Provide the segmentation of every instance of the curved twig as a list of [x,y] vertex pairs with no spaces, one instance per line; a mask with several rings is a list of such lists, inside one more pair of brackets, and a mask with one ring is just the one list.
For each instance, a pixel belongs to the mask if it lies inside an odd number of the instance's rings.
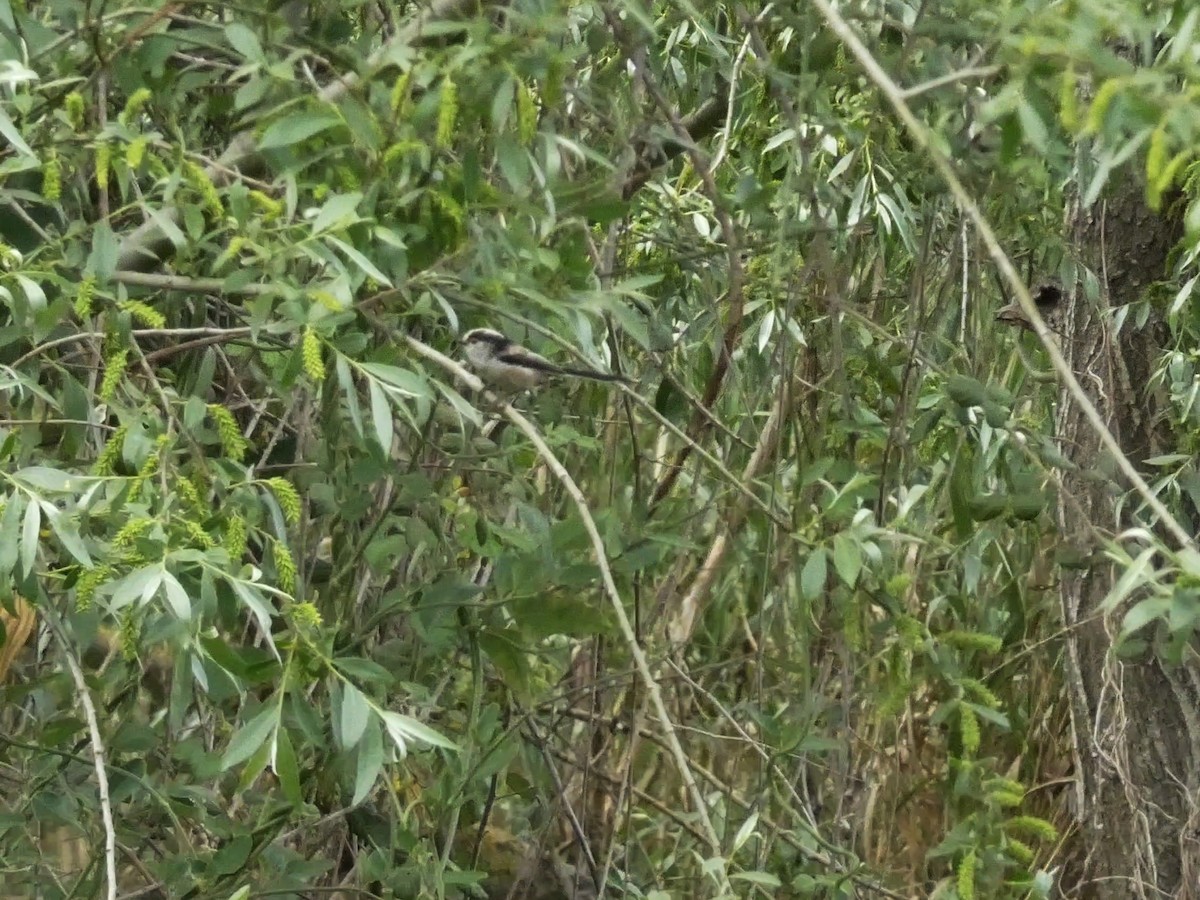
[[[608,562],[603,540],[592,516],[583,492],[531,422],[508,403],[504,403],[488,391],[484,391],[485,398],[497,405],[502,415],[524,433],[574,502],[592,544],[595,561],[600,571],[602,583],[639,676],[647,692],[659,721],[670,753],[693,801],[706,838],[714,855],[720,852],[720,839],[709,816],[706,804],[665,704],[661,691],[651,672],[646,656],[638,642],[618,591]],[[473,389],[483,391],[483,383],[458,363],[431,347],[405,334],[404,340],[413,351],[434,363]],[[721,880],[727,889],[727,877],[722,869]]]

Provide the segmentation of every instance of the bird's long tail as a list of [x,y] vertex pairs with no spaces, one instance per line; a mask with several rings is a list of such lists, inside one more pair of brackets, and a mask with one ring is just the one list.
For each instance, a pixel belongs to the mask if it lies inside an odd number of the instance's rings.
[[621,383],[629,383],[629,380],[625,376],[614,373],[607,373],[593,370],[560,366],[556,366],[557,373],[564,375],[589,379],[599,381]]

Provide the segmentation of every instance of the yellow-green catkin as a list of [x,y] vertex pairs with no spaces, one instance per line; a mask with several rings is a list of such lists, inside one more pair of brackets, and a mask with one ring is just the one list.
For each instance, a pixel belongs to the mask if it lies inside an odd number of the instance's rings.
[[979,748],[981,738],[979,721],[976,712],[968,705],[964,703],[958,705],[959,715],[960,736],[965,757],[974,757]]
[[1077,77],[1073,68],[1068,67],[1062,76],[1060,83],[1059,110],[1060,120],[1064,128],[1072,132],[1076,130],[1079,124],[1078,95]]
[[280,217],[284,210],[284,204],[259,190],[252,190],[248,193],[252,201],[262,214],[263,220],[269,222]]
[[1035,855],[1033,849],[1023,842],[1016,838],[1008,837],[1006,840],[1004,850],[1012,857],[1021,863],[1027,865],[1033,862]]
[[64,98],[64,109],[67,120],[73,130],[78,133],[83,130],[85,124],[86,108],[83,96],[78,91],[72,91]]
[[113,473],[117,461],[121,456],[125,439],[128,432],[128,425],[121,424],[112,434],[98,456],[92,470],[95,475],[100,476],[109,475]]
[[283,541],[272,539],[272,555],[274,560],[278,578],[278,587],[286,593],[292,594],[295,589],[297,569],[294,559],[288,547]]
[[453,140],[458,112],[458,87],[450,77],[443,79],[439,101],[437,127],[435,143],[440,150],[449,147]]
[[956,882],[958,897],[962,900],[975,900],[975,874],[977,858],[974,849],[965,855],[958,866]]
[[102,190],[106,190],[109,183],[109,171],[111,163],[111,145],[106,142],[100,142],[95,149],[95,180],[98,187]]
[[1008,820],[1005,824],[1006,831],[1017,831],[1033,835],[1047,842],[1053,842],[1058,840],[1058,832],[1054,825],[1043,819],[1033,816],[1021,816]]
[[97,395],[101,401],[106,403],[111,401],[120,382],[125,372],[127,357],[127,348],[121,347],[108,354],[105,360],[105,372]]
[[518,131],[521,142],[526,145],[531,142],[536,134],[537,128],[537,109],[532,90],[522,81],[517,82],[516,96]]
[[127,127],[139,114],[152,97],[150,89],[142,87],[136,90],[129,98],[124,108],[118,117],[119,122]]
[[294,525],[299,522],[301,511],[301,500],[296,488],[285,478],[281,476],[269,478],[266,482],[278,502],[288,524]]
[[154,523],[154,519],[147,517],[132,518],[122,526],[112,540],[113,549],[121,550],[128,549],[136,539],[149,530]]
[[200,196],[207,211],[214,216],[223,215],[224,211],[219,192],[203,168],[192,160],[183,160],[183,172],[185,180]]
[[1152,186],[1159,180],[1167,162],[1168,150],[1166,122],[1162,122],[1155,128],[1150,137],[1147,151],[1146,162],[1147,180]]
[[322,626],[322,617],[316,606],[310,602],[303,602],[292,607],[291,616],[297,627],[304,630],[314,630]]
[[389,105],[393,115],[399,116],[407,104],[412,76],[412,69],[398,76],[392,88]]
[[141,634],[141,623],[139,618],[134,614],[133,609],[128,609],[122,619],[119,633],[121,653],[124,659],[130,663],[137,660]]
[[56,153],[52,152],[45,157],[42,168],[42,198],[49,203],[57,202],[61,197],[62,184],[61,179],[61,161]]
[[166,319],[164,315],[145,302],[134,300],[125,300],[119,304],[120,309],[128,313],[136,321],[149,328],[160,329],[165,327]]
[[96,283],[95,275],[87,274],[79,283],[73,308],[76,315],[80,320],[86,321],[93,315],[93,302]]
[[1103,125],[1108,109],[1121,87],[1122,83],[1120,79],[1114,78],[1106,81],[1099,87],[1088,111],[1086,126],[1086,133],[1095,134],[1099,132]]
[[248,533],[245,519],[238,514],[234,514],[229,519],[226,525],[223,541],[226,550],[235,563],[240,562],[246,550]]
[[75,587],[75,603],[77,611],[85,611],[91,608],[92,603],[96,590],[111,576],[113,569],[108,566],[98,566],[84,570],[78,577]]
[[325,379],[326,371],[322,356],[320,340],[311,327],[306,327],[303,332],[301,349],[303,365],[305,372],[312,381],[319,384]]
[[236,420],[231,412],[221,404],[209,404],[207,408],[216,426],[224,454],[235,462],[241,462],[248,447],[248,442],[242,435]]
[[206,532],[200,524],[190,519],[183,519],[183,527],[193,544],[203,549],[210,549],[214,544],[212,537]]
[[144,159],[148,145],[148,139],[143,136],[138,136],[127,144],[125,152],[125,160],[130,169],[137,170],[140,166]]

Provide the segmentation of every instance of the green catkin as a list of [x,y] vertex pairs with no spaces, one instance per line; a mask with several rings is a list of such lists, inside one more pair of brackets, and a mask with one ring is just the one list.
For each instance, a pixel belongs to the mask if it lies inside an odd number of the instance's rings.
[[183,173],[186,181],[200,196],[203,201],[205,209],[214,216],[222,216],[224,211],[219,192],[203,168],[192,160],[184,160],[183,165]]
[[299,522],[301,511],[301,502],[299,494],[294,486],[282,476],[276,476],[265,481],[276,498],[288,524],[294,525]]
[[1033,862],[1035,855],[1033,849],[1023,842],[1015,838],[1008,837],[1005,844],[1005,851],[1012,857],[1021,863],[1027,865]]
[[412,70],[403,73],[397,78],[392,90],[390,98],[390,108],[394,116],[399,116],[406,105],[408,100],[412,74]]
[[111,161],[111,145],[105,142],[100,142],[95,149],[95,180],[98,187],[102,190],[106,190],[109,183],[109,172]]
[[1101,130],[1109,107],[1120,89],[1122,83],[1120,79],[1114,78],[1106,81],[1100,86],[1096,93],[1088,113],[1085,131],[1089,134],[1096,134]]
[[106,357],[104,375],[97,395],[101,401],[107,403],[111,401],[124,374],[127,360],[127,349],[121,346]]
[[122,125],[128,126],[139,114],[152,97],[152,92],[147,88],[138,88],[129,98],[124,108],[117,118]]
[[976,713],[971,707],[965,704],[958,704],[959,716],[960,735],[965,757],[974,757],[979,748],[981,738],[979,721]]
[[293,594],[295,589],[297,569],[294,559],[285,543],[276,539],[272,539],[272,553],[278,577],[278,587],[288,594]]
[[77,133],[83,130],[85,123],[85,102],[83,97],[78,91],[72,91],[64,98],[64,108],[67,120],[73,130]]
[[148,145],[148,140],[143,136],[138,136],[126,146],[125,155],[125,160],[130,169],[137,170],[141,165],[144,159]]
[[284,206],[281,202],[276,200],[263,192],[258,190],[251,190],[249,193],[250,198],[262,214],[264,221],[269,222],[280,217],[284,210]]
[[56,153],[50,152],[42,164],[42,196],[45,201],[52,203],[57,202],[61,197],[61,162]]
[[524,144],[529,144],[537,133],[537,113],[536,104],[531,90],[524,82],[518,81],[516,95],[518,130],[520,140]]
[[103,447],[94,464],[92,471],[94,475],[101,476],[113,474],[116,462],[120,459],[123,449],[124,442],[128,432],[128,425],[121,424],[114,432]]
[[306,327],[303,332],[301,349],[303,365],[305,372],[312,381],[318,384],[324,380],[326,371],[322,356],[320,340],[311,327]]
[[976,855],[974,850],[967,853],[958,865],[956,884],[958,896],[962,900],[975,900],[975,883]]
[[207,533],[199,523],[186,518],[183,522],[184,529],[194,544],[203,549],[208,549],[214,546],[214,541],[211,536]]
[[141,626],[140,621],[134,614],[133,609],[128,609],[123,617],[120,625],[119,638],[120,647],[123,658],[130,663],[137,660],[141,634]]
[[1060,84],[1060,119],[1064,128],[1071,132],[1075,131],[1079,124],[1077,77],[1072,67],[1068,68],[1063,74]]
[[162,313],[142,301],[132,300],[127,300],[119,303],[119,308],[128,313],[136,321],[149,328],[160,329],[166,326],[166,318]]
[[112,540],[114,549],[128,549],[136,539],[149,530],[154,523],[153,519],[146,517],[140,517],[129,520],[117,533]]
[[248,443],[242,434],[236,420],[231,412],[220,404],[209,404],[207,408],[210,415],[215,422],[224,454],[235,462],[241,462],[248,447]]
[[458,112],[458,101],[457,86],[451,78],[447,77],[443,79],[439,102],[436,137],[435,144],[440,149],[444,149],[450,146],[453,139]]
[[78,286],[74,306],[74,312],[79,319],[85,321],[93,315],[93,302],[96,283],[95,275],[89,274],[83,277]]
[[77,579],[75,589],[75,604],[77,611],[85,611],[91,608],[92,603],[96,590],[111,576],[113,569],[108,566],[97,566],[83,571]]
[[229,520],[226,526],[223,543],[232,560],[235,564],[240,562],[246,550],[247,544],[247,527],[245,519],[235,514]]
[[1043,819],[1033,816],[1021,816],[1008,820],[1005,824],[1006,831],[1016,831],[1033,835],[1047,842],[1053,842],[1058,840],[1058,832],[1054,825]]

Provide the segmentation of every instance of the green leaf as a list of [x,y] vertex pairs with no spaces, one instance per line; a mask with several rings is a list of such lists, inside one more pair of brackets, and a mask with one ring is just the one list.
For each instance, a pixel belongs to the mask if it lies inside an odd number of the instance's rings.
[[361,681],[369,681],[385,685],[395,682],[395,676],[385,668],[377,663],[365,659],[354,657],[341,657],[333,661],[334,668]]
[[174,575],[164,568],[163,573],[162,584],[168,603],[176,617],[183,621],[191,621],[191,603],[189,595]]
[[107,283],[115,271],[118,259],[119,247],[117,239],[112,229],[106,220],[102,220],[93,228],[92,243],[92,248],[85,265],[85,271],[93,273],[100,284]]
[[92,481],[90,477],[71,474],[55,468],[43,466],[31,466],[19,470],[12,475],[14,479],[27,486],[49,492],[56,493],[66,493],[76,491]]
[[259,142],[259,150],[271,150],[299,143],[315,135],[341,124],[341,118],[329,112],[320,112],[307,111],[294,113],[272,123],[264,132]]
[[255,616],[261,631],[273,654],[279,659],[279,654],[271,634],[271,619],[274,611],[256,586],[235,578],[227,578],[228,582],[239,598]]
[[2,519],[0,519],[0,576],[7,576],[13,569],[17,562],[20,543],[21,523],[21,516],[26,500],[24,495],[20,493],[13,493],[6,502]]
[[329,234],[325,239],[334,245],[364,273],[369,277],[384,286],[391,287],[393,282],[383,273],[365,256],[356,249],[345,242]]
[[287,729],[282,727],[276,733],[275,754],[272,768],[278,777],[285,796],[294,807],[299,807],[303,801],[299,778],[297,758]]
[[348,750],[353,748],[362,736],[370,717],[370,708],[366,696],[356,687],[348,682],[343,684],[339,716],[339,726],[343,748]]
[[62,545],[75,560],[85,566],[90,568],[93,563],[72,519],[62,513],[50,503],[41,502],[42,510],[48,521],[52,530]]
[[389,734],[393,739],[402,757],[406,754],[406,743],[415,740],[434,746],[455,751],[459,749],[455,743],[427,726],[408,716],[391,711],[383,711],[381,715]]
[[34,152],[24,140],[13,122],[4,109],[0,106],[0,134],[6,138],[12,147],[22,154],[40,163],[41,161]]
[[344,194],[336,194],[328,198],[314,219],[311,228],[312,234],[317,235],[335,226],[343,227],[361,220],[356,209],[363,198],[363,194],[356,192]]
[[27,577],[32,570],[35,563],[39,540],[40,520],[41,513],[40,506],[37,502],[30,502],[26,508],[23,525],[20,552],[21,573],[23,577]]
[[805,599],[812,600],[819,598],[824,591],[827,578],[827,560],[826,551],[822,548],[816,548],[810,552],[801,572],[801,591]]
[[847,586],[853,588],[856,584],[863,564],[861,547],[857,541],[843,532],[834,536],[834,565],[839,576]]
[[356,806],[364,800],[381,772],[384,760],[382,738],[378,722],[373,720],[368,725],[358,746],[358,764],[355,771],[355,783],[351,806]]
[[234,50],[251,62],[262,64],[266,64],[266,57],[255,33],[247,26],[239,22],[233,22],[226,26],[225,31],[226,40]]
[[391,407],[384,390],[377,381],[371,379],[368,383],[373,425],[375,429],[375,436],[385,456],[391,455],[394,435],[394,426]]
[[221,769],[225,771],[250,758],[264,743],[274,728],[278,727],[278,707],[274,704],[270,704],[260,712],[233,735],[222,759]]
[[433,396],[426,382],[416,374],[408,370],[390,365],[374,363],[361,363],[360,367],[367,374],[402,394],[409,397],[423,397],[431,399]]

